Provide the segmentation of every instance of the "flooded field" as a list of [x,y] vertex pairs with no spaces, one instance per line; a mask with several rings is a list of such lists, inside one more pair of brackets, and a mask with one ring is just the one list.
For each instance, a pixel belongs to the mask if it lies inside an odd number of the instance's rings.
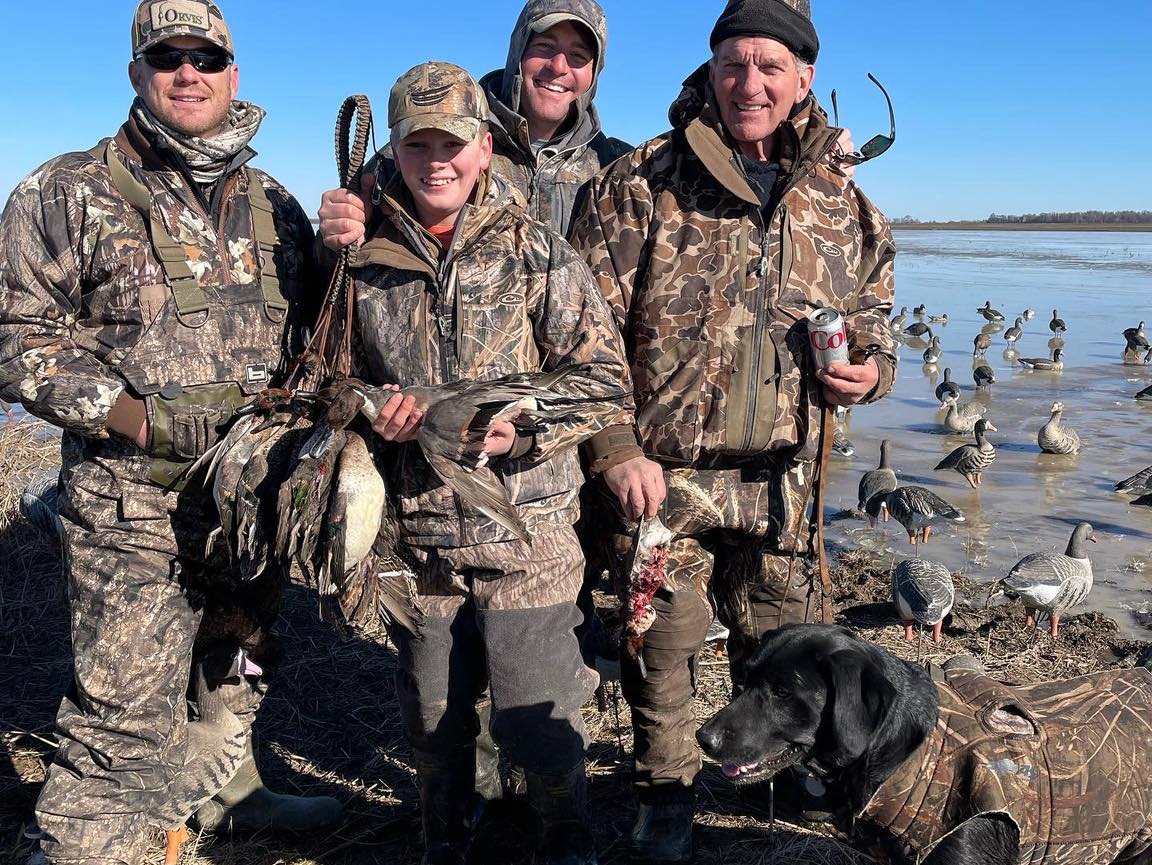
[[[920,320],[910,310],[923,303],[929,315],[948,314],[947,325],[929,324],[942,341],[943,356],[934,368],[923,364],[924,340],[908,339],[900,349],[900,368],[895,392],[879,404],[855,408],[846,425],[856,453],[850,458],[834,457],[826,512],[835,516],[828,535],[831,542],[903,558],[913,551],[898,523],[870,531],[866,522],[837,512],[855,507],[859,474],[876,466],[880,440],[892,440],[892,462],[902,482],[924,485],[963,510],[967,522],[939,527],[923,553],[980,581],[1001,578],[1022,555],[1038,551],[1063,552],[1074,524],[1085,519],[1094,525],[1098,542],[1089,549],[1095,572],[1095,587],[1085,606],[1113,616],[1133,635],[1140,633],[1137,612],[1152,610],[1152,508],[1130,506],[1128,497],[1112,492],[1113,484],[1152,463],[1152,402],[1135,401],[1132,395],[1152,383],[1152,367],[1122,363],[1123,330],[1146,318],[1152,324],[1152,233],[1090,233],[898,231],[897,306],[909,306],[907,324]],[[932,470],[953,448],[974,439],[946,432],[934,393],[946,366],[963,390],[962,403],[975,399],[987,404],[987,417],[999,430],[988,435],[998,454],[977,492],[957,472]],[[1028,371],[1005,352],[1004,331],[1026,307],[1037,311],[1016,347],[1019,357],[1049,357],[1052,334],[1048,325],[1055,307],[1066,322],[1063,372]],[[1078,431],[1084,447],[1075,457],[1041,454],[1036,435],[1055,400],[1065,403],[1064,424]],[[992,341],[985,358],[997,378],[990,390],[976,394],[972,377],[974,337],[989,323],[975,311],[987,301],[1007,317],[1001,328],[986,328]]]

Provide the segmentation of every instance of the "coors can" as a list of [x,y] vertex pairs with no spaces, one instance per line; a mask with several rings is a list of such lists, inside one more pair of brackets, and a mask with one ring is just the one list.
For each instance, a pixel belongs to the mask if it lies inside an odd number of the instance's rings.
[[812,312],[808,319],[808,328],[812,350],[818,368],[825,368],[833,363],[847,363],[849,359],[846,334],[843,318],[836,309],[825,307]]

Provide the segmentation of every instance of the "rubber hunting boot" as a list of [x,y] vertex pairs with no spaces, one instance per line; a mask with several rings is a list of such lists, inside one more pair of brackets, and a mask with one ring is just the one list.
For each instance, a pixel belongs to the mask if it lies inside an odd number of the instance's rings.
[[567,773],[555,774],[525,773],[528,800],[541,822],[541,836],[534,861],[538,865],[596,865],[597,861],[592,835],[588,822],[587,793],[587,781],[584,764],[582,762]]

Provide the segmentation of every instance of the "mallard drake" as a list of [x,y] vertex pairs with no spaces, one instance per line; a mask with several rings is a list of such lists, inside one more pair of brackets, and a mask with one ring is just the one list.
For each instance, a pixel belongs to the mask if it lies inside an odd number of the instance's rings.
[[947,312],[942,314],[934,315],[928,315],[927,320],[931,323],[943,325],[947,325],[949,318]]
[[908,534],[910,543],[916,545],[920,539],[925,544],[931,535],[931,527],[945,521],[961,522],[965,519],[963,513],[938,495],[920,486],[902,486],[885,495],[884,506],[890,515],[903,526]]
[[974,348],[973,357],[983,357],[991,344],[991,337],[985,333],[981,333],[974,337],[973,342]]
[[1152,466],[1150,466],[1117,483],[1114,488],[1118,492],[1130,493],[1136,495],[1143,495],[1152,493]]
[[943,621],[951,611],[954,603],[955,593],[951,572],[942,564],[922,558],[902,560],[894,570],[892,576],[892,599],[904,624],[905,639],[911,642],[914,638],[914,624],[918,622],[923,626],[932,627],[933,642],[940,642]]
[[998,322],[1004,320],[1004,315],[998,310],[992,308],[990,301],[987,301],[983,307],[977,308],[977,312],[990,322]]
[[1024,367],[1028,369],[1044,371],[1061,371],[1064,365],[1063,356],[1063,350],[1060,348],[1054,348],[1051,358],[1017,358],[1018,362]]
[[1065,321],[1059,317],[1058,310],[1053,308],[1053,316],[1049,323],[1049,329],[1055,334],[1060,334],[1066,332],[1067,328]]
[[[883,497],[897,487],[897,477],[890,463],[890,441],[886,439],[881,442],[878,468],[865,472],[859,480],[857,509],[868,514],[870,525],[874,527],[883,505]],[[870,510],[874,499],[876,503],[874,508]]]
[[924,316],[926,313],[926,307],[924,304],[916,305],[913,310],[913,314],[917,316]]
[[929,365],[936,364],[942,356],[942,351],[940,339],[936,336],[932,336],[929,347],[924,351],[923,356],[924,363]]
[[987,409],[982,403],[970,402],[960,406],[958,399],[952,398],[946,400],[946,412],[941,422],[944,427],[951,433],[964,434],[973,432],[977,421],[986,413]]
[[973,378],[977,389],[985,389],[991,386],[996,381],[993,369],[986,364],[982,363],[973,368]]
[[935,395],[942,407],[947,404],[949,395],[954,399],[958,399],[961,394],[961,388],[951,379],[951,368],[945,368],[942,382],[935,388]]
[[905,328],[903,332],[906,336],[913,337],[920,337],[927,336],[931,339],[932,333],[930,326],[922,322],[915,322]]
[[1093,586],[1093,570],[1084,545],[1086,541],[1096,542],[1092,525],[1082,521],[1074,529],[1064,554],[1046,553],[1032,553],[1023,558],[993,587],[990,598],[1001,595],[1020,600],[1025,608],[1028,626],[1034,626],[1036,611],[1047,613],[1050,619],[1050,632],[1053,637],[1058,635],[1059,620],[1063,611],[1084,601]]
[[1036,313],[1032,308],[1027,308],[1019,315],[1025,322],[1030,321],[1034,318]]
[[1062,425],[1061,419],[1065,406],[1061,401],[1052,403],[1050,419],[1038,430],[1037,440],[1042,452],[1061,455],[1069,455],[1078,453],[1082,446],[1079,435],[1072,429]]
[[1023,318],[1017,317],[1013,325],[1008,328],[1004,333],[1004,338],[1007,343],[1012,344],[1018,341],[1022,335],[1022,328]]
[[986,439],[986,431],[997,431],[994,426],[984,418],[980,418],[974,424],[975,444],[966,444],[956,448],[935,466],[936,471],[951,469],[962,475],[974,489],[980,485],[982,473],[989,467],[996,458],[995,447]]

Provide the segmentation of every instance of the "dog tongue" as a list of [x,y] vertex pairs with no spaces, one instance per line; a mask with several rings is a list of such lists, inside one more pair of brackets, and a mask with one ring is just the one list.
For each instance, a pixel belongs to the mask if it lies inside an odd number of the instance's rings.
[[722,770],[725,775],[730,778],[735,778],[740,776],[742,770],[740,767],[730,764],[723,764]]

